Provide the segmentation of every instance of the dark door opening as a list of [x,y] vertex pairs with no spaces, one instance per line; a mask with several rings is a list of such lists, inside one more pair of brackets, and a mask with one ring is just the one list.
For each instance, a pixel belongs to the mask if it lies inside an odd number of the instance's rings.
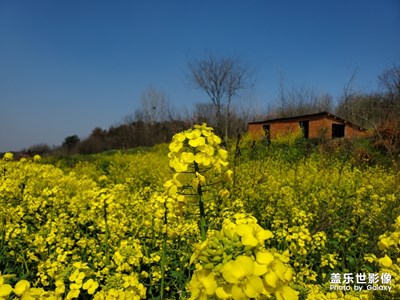
[[263,124],[263,128],[265,135],[265,139],[268,144],[270,143],[270,126],[269,124],[265,124],[264,126]]
[[332,124],[332,138],[340,138],[345,136],[345,125],[341,124]]
[[309,121],[300,121],[299,124],[301,129],[302,129],[304,137],[307,138],[309,138]]

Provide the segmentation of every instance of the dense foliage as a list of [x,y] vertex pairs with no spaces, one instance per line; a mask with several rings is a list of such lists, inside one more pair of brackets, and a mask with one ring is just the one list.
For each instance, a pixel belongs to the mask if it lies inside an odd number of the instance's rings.
[[[369,156],[354,154],[353,149],[334,147],[326,154],[323,149],[304,147],[300,137],[284,137],[270,145],[243,140],[233,149],[222,149],[220,140],[207,125],[201,125],[175,135],[170,146],[162,145],[144,151],[107,153],[67,160],[46,161],[37,156],[32,159],[14,160],[12,153],[7,153],[0,162],[0,299],[289,299],[400,299],[400,186],[400,173],[394,168],[372,163]],[[353,287],[363,274],[377,277],[379,281],[370,282],[368,276],[361,292]],[[349,284],[334,284],[335,277],[354,274]]]

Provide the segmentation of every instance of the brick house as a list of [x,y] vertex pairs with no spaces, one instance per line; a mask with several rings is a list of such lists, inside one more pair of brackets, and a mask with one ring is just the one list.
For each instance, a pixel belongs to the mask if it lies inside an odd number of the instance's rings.
[[273,139],[278,135],[283,135],[287,133],[294,132],[302,129],[305,137],[306,138],[314,139],[321,138],[329,139],[334,138],[343,138],[364,137],[368,135],[367,130],[351,123],[345,120],[327,112],[321,112],[319,113],[290,117],[280,118],[248,123],[248,132],[253,136],[264,136],[268,139]]

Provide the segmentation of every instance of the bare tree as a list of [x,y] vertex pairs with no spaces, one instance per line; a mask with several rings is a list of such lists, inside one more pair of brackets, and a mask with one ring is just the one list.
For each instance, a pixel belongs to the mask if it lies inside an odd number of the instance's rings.
[[349,79],[345,84],[343,90],[343,94],[341,98],[338,106],[336,110],[336,113],[348,120],[351,120],[353,115],[352,111],[354,110],[349,107],[351,101],[359,96],[359,92],[354,90],[354,82],[355,80],[357,75],[358,67],[355,67]]
[[332,98],[329,94],[325,93],[321,93],[317,92],[314,88],[304,85],[297,87],[293,87],[289,89],[285,87],[283,77],[280,81],[279,98],[279,104],[278,113],[274,113],[279,117],[290,117],[294,116],[321,112],[324,111],[330,112],[333,108],[333,102]]
[[[245,132],[247,131],[247,126],[249,122],[261,120],[267,116],[268,109],[263,107],[255,96],[251,94],[246,95],[244,99],[235,105],[234,109],[238,117],[243,120],[242,125],[242,131]],[[233,132],[236,134],[238,132]]]
[[215,108],[214,104],[210,103],[196,103],[193,110],[192,119],[197,123],[201,123],[216,124],[216,119]]
[[390,111],[388,114],[387,119],[400,120],[400,66],[395,64],[394,64],[392,68],[386,70],[378,76],[380,83],[383,88],[383,98],[385,102],[385,105],[390,107]]
[[365,93],[355,89],[354,87],[354,83],[357,73],[357,69],[356,67],[344,87],[342,96],[336,109],[336,113],[346,119],[364,127],[371,127],[375,129],[381,123],[389,119],[400,119],[400,69],[395,67],[385,71],[380,75],[378,77],[384,89],[382,92],[369,93]]
[[[228,130],[230,123],[230,112],[232,99],[239,94],[241,90],[253,87],[252,74],[248,66],[244,64],[241,60],[228,57],[218,57],[213,54],[207,54],[203,59],[194,59],[187,64],[190,71],[190,80],[194,87],[204,91],[208,96],[214,105],[217,124],[216,125],[218,133],[222,135],[224,130],[224,139],[227,140],[228,136]],[[222,127],[225,122],[225,128]]]
[[162,122],[173,119],[173,113],[169,101],[168,97],[164,92],[153,87],[150,87],[146,92],[142,94],[141,99],[141,108],[135,111],[134,118],[139,121],[139,120],[148,123]]
[[372,121],[373,118],[371,114],[375,111],[371,108],[374,108],[380,105],[379,100],[371,99],[374,98],[359,91],[354,88],[354,83],[357,76],[358,68],[359,67],[355,67],[352,72],[348,80],[345,84],[343,89],[343,93],[336,108],[336,113],[340,116],[358,125],[365,127],[372,127],[376,132],[376,126],[374,121]]
[[388,98],[393,101],[397,102],[398,104],[400,101],[400,66],[393,64],[395,65],[391,68],[386,70],[380,75],[378,77],[381,83],[384,88]]
[[374,145],[384,150],[394,159],[393,155],[400,152],[400,69],[396,66],[391,69],[385,71],[378,77],[385,90],[383,93],[363,94],[354,90],[353,85],[356,74],[356,68],[345,86],[342,99],[337,108],[337,113],[354,122],[373,129],[375,133],[375,140]]

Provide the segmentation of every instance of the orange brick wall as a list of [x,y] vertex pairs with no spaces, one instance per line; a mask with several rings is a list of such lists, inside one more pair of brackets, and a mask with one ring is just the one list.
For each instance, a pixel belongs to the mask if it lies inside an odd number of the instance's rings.
[[329,138],[333,135],[331,130],[332,126],[332,121],[325,118],[323,119],[315,120],[311,120],[309,123],[309,138],[320,138],[322,137]]
[[252,137],[263,136],[264,136],[263,124],[248,124],[248,132]]
[[298,122],[283,122],[281,123],[274,123],[270,124],[270,128],[271,136],[270,136],[272,139],[276,137],[277,134],[280,134],[292,132],[296,132],[301,129]]
[[[299,121],[294,121],[286,120],[284,121],[267,123],[269,122],[258,124],[248,124],[248,132],[254,137],[265,136],[263,128],[263,124],[269,124],[270,128],[271,138],[275,138],[279,134],[290,132],[294,132],[300,129]],[[319,138],[324,137],[329,139],[332,135],[332,124],[343,124],[342,122],[333,120],[329,118],[324,117],[319,119],[309,120],[309,138]],[[358,129],[347,124],[345,124],[345,138],[360,137],[364,137],[368,135],[365,131],[358,130]]]

